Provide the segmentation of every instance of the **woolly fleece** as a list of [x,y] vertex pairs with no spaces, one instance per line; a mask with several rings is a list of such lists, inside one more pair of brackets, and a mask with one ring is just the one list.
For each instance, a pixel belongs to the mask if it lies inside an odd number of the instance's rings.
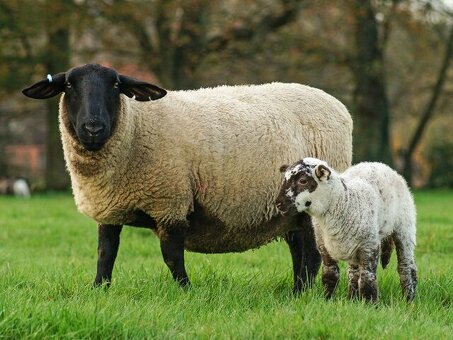
[[63,93],[60,103],[60,126],[66,163],[70,174],[75,201],[79,211],[100,223],[121,225],[133,222],[137,210],[145,212],[157,222],[157,233],[164,232],[165,227],[186,220],[196,207],[206,217],[202,222],[190,224],[186,240],[185,249],[202,252],[218,252],[241,251],[257,247],[268,242],[294,227],[283,223],[275,223],[277,212],[274,202],[282,179],[277,169],[280,165],[308,156],[323,158],[338,169],[344,170],[351,164],[352,150],[352,119],[343,104],[321,90],[297,84],[272,83],[255,86],[226,86],[186,91],[171,91],[162,99],[151,102],[138,102],[121,95],[118,120],[111,137],[103,148],[96,152],[87,151],[80,145],[70,125]]

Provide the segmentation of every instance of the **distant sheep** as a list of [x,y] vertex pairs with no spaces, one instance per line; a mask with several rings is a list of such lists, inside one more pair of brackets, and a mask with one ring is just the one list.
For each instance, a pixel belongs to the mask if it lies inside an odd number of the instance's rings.
[[322,91],[304,85],[275,83],[256,86],[225,86],[188,91],[167,91],[154,85],[119,74],[113,69],[89,64],[49,77],[24,90],[24,95],[39,99],[49,98],[63,92],[60,103],[60,128],[67,167],[70,173],[75,200],[79,210],[99,223],[99,249],[98,268],[95,284],[109,282],[118,248],[122,224],[154,229],[160,240],[163,257],[175,280],[184,285],[189,283],[184,263],[184,249],[205,253],[239,252],[258,247],[282,235],[289,244],[293,261],[295,292],[315,277],[320,261],[309,217],[299,216],[292,219],[281,219],[274,204],[280,182],[277,165],[305,155],[323,157],[340,169],[345,169],[350,165],[352,154],[352,120],[346,108],[338,100]]
[[13,186],[13,192],[15,196],[18,196],[26,198],[30,198],[31,196],[31,194],[29,186],[26,180],[21,178],[14,181]]
[[13,195],[18,197],[29,198],[31,197],[31,191],[29,186],[27,180],[26,180],[22,178],[17,179],[9,178],[2,178],[4,179],[0,179],[0,194]]
[[312,158],[306,158],[289,166],[282,166],[281,170],[284,174],[284,181],[277,200],[277,206],[281,212],[288,215],[291,211],[306,212],[313,217],[316,240],[323,262],[322,280],[328,298],[332,295],[339,278],[338,260],[346,260],[349,264],[348,274],[349,278],[349,296],[354,297],[358,295],[368,300],[377,301],[378,291],[376,280],[376,271],[380,252],[384,269],[388,263],[393,242],[397,249],[398,267],[403,293],[408,302],[412,301],[415,295],[417,281],[414,251],[416,240],[416,212],[413,199],[405,180],[392,169],[381,163],[360,163],[351,167],[341,174],[330,168],[326,162]]

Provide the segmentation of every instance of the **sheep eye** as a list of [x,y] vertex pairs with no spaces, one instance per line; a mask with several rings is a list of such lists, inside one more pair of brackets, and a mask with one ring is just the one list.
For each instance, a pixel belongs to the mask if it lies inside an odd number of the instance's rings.
[[308,180],[303,178],[304,179],[300,179],[299,182],[301,185],[307,185],[308,184]]
[[115,82],[113,86],[115,87],[113,88],[118,88],[119,87],[119,83],[117,82]]
[[71,88],[72,86],[70,82],[68,82],[64,85],[66,85],[66,88]]

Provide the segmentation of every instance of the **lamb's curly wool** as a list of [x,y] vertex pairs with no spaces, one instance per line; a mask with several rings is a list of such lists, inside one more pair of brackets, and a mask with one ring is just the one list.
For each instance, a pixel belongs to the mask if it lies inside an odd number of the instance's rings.
[[323,280],[328,296],[332,293],[338,280],[338,271],[337,260],[346,260],[349,264],[350,294],[355,295],[359,293],[366,298],[373,300],[377,299],[376,271],[381,245],[385,251],[383,265],[387,265],[392,240],[395,244],[398,257],[398,270],[404,295],[409,302],[414,298],[416,285],[416,269],[414,257],[414,249],[416,241],[416,212],[413,199],[405,180],[387,165],[380,163],[360,163],[351,167],[341,174],[329,167],[326,162],[311,158],[306,158],[285,170],[285,181],[279,196],[280,201],[290,200],[299,212],[306,212],[312,216],[316,239],[323,261]]
[[[122,95],[116,127],[110,139],[101,151],[91,152],[82,147],[70,126],[64,94],[60,103],[60,126],[67,166],[70,172],[75,200],[79,210],[99,223],[120,225],[132,222],[138,211],[143,211],[157,222],[158,233],[166,226],[191,219],[185,242],[185,249],[202,252],[217,252],[240,251],[260,246],[283,234],[290,227],[278,218],[274,203],[280,182],[277,165],[307,156],[321,157],[342,171],[350,165],[352,152],[352,120],[346,108],[335,98],[318,89],[296,84],[273,83],[256,86],[225,86],[189,91],[169,91],[165,97],[154,102],[137,102]],[[195,208],[199,213],[195,216],[191,215]]]

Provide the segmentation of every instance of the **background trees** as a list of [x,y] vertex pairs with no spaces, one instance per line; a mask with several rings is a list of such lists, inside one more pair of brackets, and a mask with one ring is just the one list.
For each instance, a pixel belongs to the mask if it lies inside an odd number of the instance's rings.
[[[430,131],[445,135],[445,129],[436,128],[451,121],[449,113],[452,97],[451,55],[452,51],[452,18],[449,8],[441,1],[371,0],[350,0],[338,2],[323,0],[244,0],[188,0],[104,0],[0,1],[0,123],[5,122],[6,128],[0,130],[0,149],[11,141],[7,124],[22,117],[31,117],[47,112],[46,182],[48,188],[57,189],[67,187],[68,181],[64,168],[57,126],[56,102],[41,103],[26,101],[17,93],[23,86],[50,73],[55,73],[78,64],[95,61],[113,66],[146,78],[170,89],[182,89],[223,84],[258,83],[273,81],[301,82],[322,88],[341,99],[351,110],[355,123],[354,140],[355,160],[379,160],[395,166],[416,184],[425,184],[438,161],[429,160],[430,141],[435,141],[438,155],[439,135],[434,139]],[[0,155],[0,173],[6,169]]]
[[[43,2],[27,1],[0,1],[0,15],[6,20],[4,26],[0,27],[0,31],[3,36],[4,48],[0,57],[5,66],[2,70],[2,79],[7,80],[2,84],[1,91],[3,95],[17,95],[17,91],[29,83],[38,76],[44,77],[48,73],[53,74],[69,68],[71,54],[70,37],[71,23],[74,16],[74,8],[72,0],[63,0],[55,1],[47,0]],[[47,114],[46,119],[46,153],[45,182],[48,189],[60,190],[69,187],[69,178],[65,170],[62,147],[58,129],[58,99],[53,99],[41,104],[46,105]],[[32,115],[32,111],[21,112],[21,100],[18,99],[17,108],[19,115]]]

